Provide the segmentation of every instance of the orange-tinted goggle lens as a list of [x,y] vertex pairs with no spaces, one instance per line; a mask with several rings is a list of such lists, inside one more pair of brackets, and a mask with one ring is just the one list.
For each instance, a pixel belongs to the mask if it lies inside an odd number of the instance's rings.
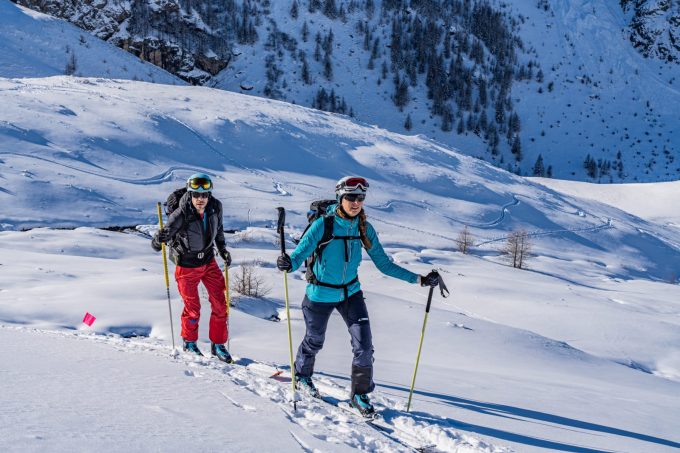
[[209,190],[212,186],[212,182],[210,180],[203,178],[194,178],[189,181],[189,186],[193,189],[197,189],[201,188],[205,190]]

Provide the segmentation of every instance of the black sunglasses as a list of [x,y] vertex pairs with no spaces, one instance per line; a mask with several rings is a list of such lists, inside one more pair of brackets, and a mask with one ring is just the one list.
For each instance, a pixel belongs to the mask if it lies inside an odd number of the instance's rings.
[[192,198],[208,198],[210,194],[207,192],[191,192],[192,194]]
[[363,202],[365,199],[365,195],[361,194],[348,194],[343,197],[350,202],[356,202],[354,201]]

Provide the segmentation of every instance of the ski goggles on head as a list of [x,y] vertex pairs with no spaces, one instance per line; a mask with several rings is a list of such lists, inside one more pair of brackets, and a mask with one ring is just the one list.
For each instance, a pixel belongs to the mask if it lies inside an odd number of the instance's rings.
[[208,190],[212,189],[212,181],[208,179],[204,178],[193,178],[189,180],[188,184],[190,189],[197,190],[199,189]]
[[364,192],[368,189],[369,185],[368,181],[364,178],[360,177],[352,177],[345,180],[342,188],[349,191],[353,191],[358,189]]

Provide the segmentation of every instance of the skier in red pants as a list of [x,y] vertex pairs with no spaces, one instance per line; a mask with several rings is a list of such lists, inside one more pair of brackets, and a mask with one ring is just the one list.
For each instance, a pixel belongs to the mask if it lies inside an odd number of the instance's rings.
[[184,341],[182,349],[203,356],[197,345],[200,311],[201,305],[197,286],[202,282],[207,290],[212,312],[210,317],[209,332],[212,354],[222,361],[232,364],[233,360],[225,346],[228,338],[227,321],[227,312],[224,277],[215,259],[215,246],[227,267],[231,264],[231,257],[227,249],[223,231],[221,202],[212,196],[213,185],[209,175],[198,173],[191,176],[187,182],[186,192],[180,198],[177,207],[170,215],[166,226],[155,235],[152,241],[152,247],[157,251],[161,251],[161,243],[168,243],[170,250],[170,256],[176,265],[175,276],[180,294],[184,302],[184,309],[181,316],[181,334]]

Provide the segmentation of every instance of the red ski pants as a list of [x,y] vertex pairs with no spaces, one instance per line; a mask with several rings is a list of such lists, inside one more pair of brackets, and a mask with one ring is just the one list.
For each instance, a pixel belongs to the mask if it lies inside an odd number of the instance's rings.
[[208,264],[195,268],[176,266],[175,276],[180,294],[184,302],[184,307],[181,317],[181,336],[187,341],[197,341],[201,306],[198,289],[198,285],[202,282],[207,290],[212,312],[211,313],[209,328],[209,337],[212,343],[225,344],[228,338],[227,323],[227,312],[225,292],[225,279],[214,258]]

